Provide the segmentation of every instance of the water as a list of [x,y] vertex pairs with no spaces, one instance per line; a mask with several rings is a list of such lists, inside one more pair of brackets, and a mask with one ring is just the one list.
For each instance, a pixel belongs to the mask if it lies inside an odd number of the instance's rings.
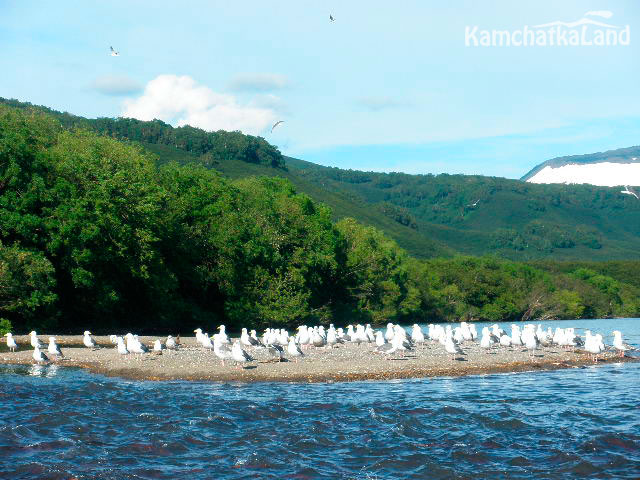
[[[298,479],[497,478],[640,478],[640,363],[626,363],[556,371],[415,380],[321,384],[231,384],[172,382],[138,382],[108,378],[72,368],[5,366],[0,371],[0,478],[101,479],[201,479],[292,478]],[[605,332],[620,327],[631,344],[640,342],[640,320],[587,321],[589,329]]]

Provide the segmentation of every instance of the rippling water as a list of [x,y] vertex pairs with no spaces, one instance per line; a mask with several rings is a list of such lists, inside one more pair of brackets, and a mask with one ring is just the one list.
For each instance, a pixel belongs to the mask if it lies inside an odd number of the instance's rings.
[[[141,382],[107,378],[79,370],[50,367],[0,367],[0,478],[58,478],[62,479],[213,478],[377,479],[388,478],[640,478],[640,364],[613,364],[557,371],[398,381],[321,384],[227,384],[176,382]],[[624,333],[635,345],[640,337],[640,321],[629,321]],[[606,329],[620,325],[620,320],[596,324]]]

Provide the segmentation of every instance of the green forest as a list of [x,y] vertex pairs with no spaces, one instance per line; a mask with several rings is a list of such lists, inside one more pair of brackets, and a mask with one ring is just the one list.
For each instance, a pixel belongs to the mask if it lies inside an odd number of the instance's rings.
[[[208,133],[187,126],[177,130],[160,122],[106,119],[100,123],[5,101],[0,107],[0,329],[23,333],[35,328],[64,333],[90,329],[96,333],[132,328],[142,333],[190,332],[196,327],[225,323],[231,331],[241,327],[294,326],[301,324],[366,322],[374,324],[441,321],[640,316],[640,286],[637,275],[640,261],[562,262],[543,260],[525,263],[487,252],[482,256],[474,256],[422,236],[433,254],[418,256],[399,245],[393,225],[417,235],[423,225],[414,211],[391,195],[381,198],[376,211],[344,191],[319,190],[314,182],[303,183],[311,193],[306,193],[288,176],[295,167],[264,139],[235,132]],[[600,234],[589,229],[571,241],[592,250],[603,249]],[[371,174],[351,172],[347,181],[366,184]],[[391,175],[387,189],[402,188]],[[338,203],[338,214],[326,197]]]

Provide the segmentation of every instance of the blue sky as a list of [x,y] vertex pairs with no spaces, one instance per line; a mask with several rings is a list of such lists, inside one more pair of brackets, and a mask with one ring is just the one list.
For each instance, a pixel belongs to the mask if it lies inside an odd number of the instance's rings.
[[[474,173],[518,178],[541,161],[557,156],[592,152],[640,144],[637,133],[640,126],[640,1],[408,1],[392,3],[379,1],[322,2],[297,0],[266,2],[187,1],[183,2],[143,1],[77,2],[0,0],[0,42],[3,54],[0,96],[19,99],[90,117],[128,115],[143,118],[159,117],[176,125],[190,123],[209,129],[237,128],[264,136],[288,155],[342,168],[417,173]],[[464,27],[478,25],[480,29],[510,30],[555,21],[574,21],[583,18],[587,11],[610,11],[614,16],[598,19],[614,26],[630,26],[630,45],[597,47],[465,47]],[[271,134],[269,128],[275,119],[285,121]],[[121,53],[119,57],[109,56],[110,44]]]

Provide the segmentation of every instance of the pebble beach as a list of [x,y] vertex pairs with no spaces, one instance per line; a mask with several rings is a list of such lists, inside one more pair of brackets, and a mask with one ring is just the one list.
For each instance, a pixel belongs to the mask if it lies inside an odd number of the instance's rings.
[[[439,343],[429,341],[412,351],[386,356],[375,352],[371,344],[342,344],[333,348],[307,347],[304,351],[305,356],[296,361],[286,358],[280,363],[263,348],[245,348],[256,360],[240,366],[229,360],[223,366],[214,353],[199,346],[194,337],[183,337],[178,350],[164,350],[162,354],[150,353],[139,355],[119,355],[108,337],[93,336],[99,348],[92,349],[82,346],[82,336],[55,336],[65,358],[51,358],[51,363],[62,366],[87,368],[91,372],[130,379],[149,380],[172,380],[260,382],[321,382],[421,378],[577,368],[595,364],[584,350],[566,350],[557,346],[541,347],[532,358],[526,348],[518,347],[483,349],[477,342],[465,344],[463,348],[465,354],[451,357]],[[34,364],[28,336],[15,336],[21,348],[18,352],[7,352],[5,344],[0,355],[0,364]],[[627,356],[621,358],[614,351],[606,351],[597,363],[638,361],[635,357]],[[157,337],[139,337],[149,347]],[[49,335],[38,336],[44,341]]]

